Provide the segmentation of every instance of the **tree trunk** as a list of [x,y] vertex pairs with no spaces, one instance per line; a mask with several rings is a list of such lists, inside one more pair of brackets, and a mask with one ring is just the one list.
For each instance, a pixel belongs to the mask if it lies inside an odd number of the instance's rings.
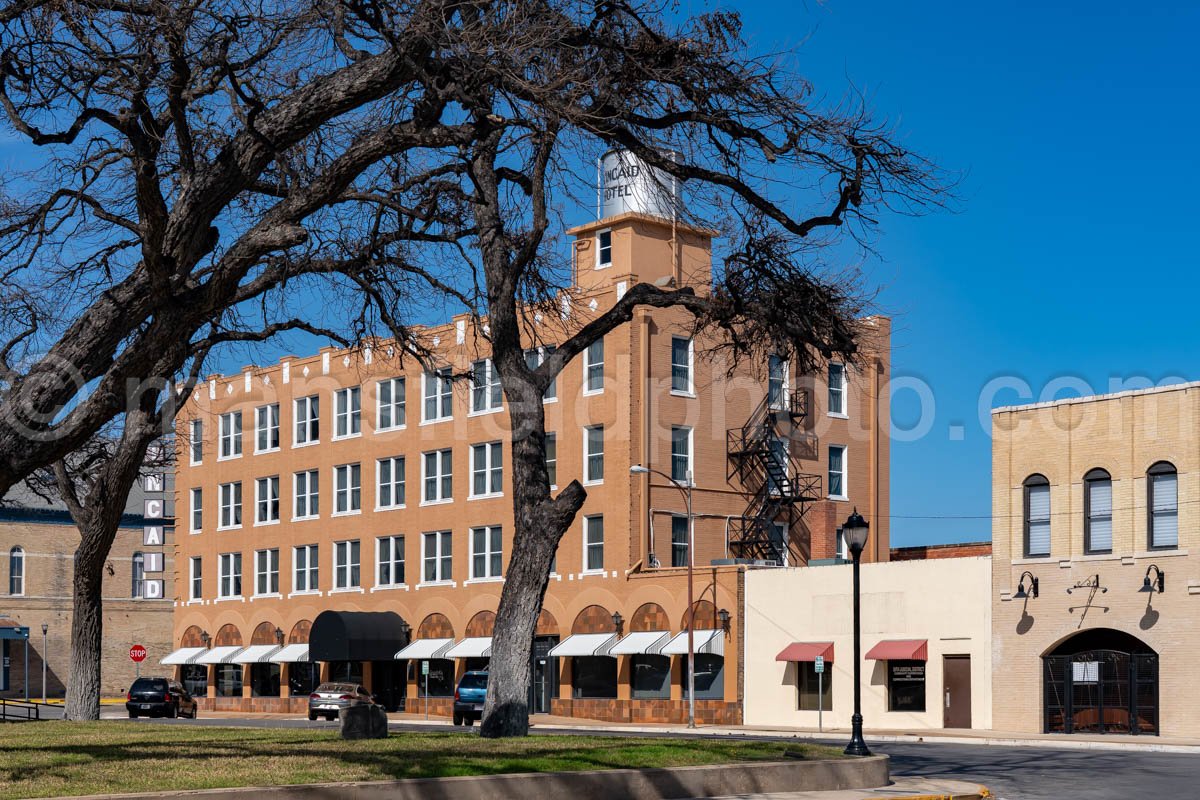
[[71,720],[99,720],[101,680],[101,666],[103,631],[103,603],[102,599],[103,563],[110,547],[103,547],[98,559],[94,547],[82,544],[76,554],[73,582],[73,611],[70,658],[68,667],[65,718]]

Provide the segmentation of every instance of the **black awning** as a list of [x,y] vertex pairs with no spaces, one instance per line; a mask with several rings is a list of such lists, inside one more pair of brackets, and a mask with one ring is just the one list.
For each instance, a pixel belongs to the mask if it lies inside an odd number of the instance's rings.
[[314,621],[309,635],[309,657],[311,661],[331,662],[336,661],[363,661],[392,660],[396,652],[408,644],[409,637],[402,618],[394,612],[346,612],[327,610],[318,615]]

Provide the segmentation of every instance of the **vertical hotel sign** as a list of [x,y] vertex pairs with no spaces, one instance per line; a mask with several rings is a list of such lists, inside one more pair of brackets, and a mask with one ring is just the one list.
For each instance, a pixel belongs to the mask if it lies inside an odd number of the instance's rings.
[[165,538],[164,529],[165,507],[165,476],[159,473],[143,476],[143,487],[146,494],[144,501],[144,515],[143,544],[146,549],[143,553],[144,578],[142,582],[142,599],[164,599],[164,582],[163,578],[165,555]]

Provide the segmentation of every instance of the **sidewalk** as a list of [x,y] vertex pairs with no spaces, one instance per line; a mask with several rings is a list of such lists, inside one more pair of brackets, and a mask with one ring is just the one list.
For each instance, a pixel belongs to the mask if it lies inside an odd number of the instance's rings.
[[991,797],[986,788],[973,783],[958,781],[934,780],[915,778],[898,778],[890,786],[867,790],[846,790],[737,795],[717,798],[711,800],[874,800],[880,798],[889,798],[893,800],[972,800]]

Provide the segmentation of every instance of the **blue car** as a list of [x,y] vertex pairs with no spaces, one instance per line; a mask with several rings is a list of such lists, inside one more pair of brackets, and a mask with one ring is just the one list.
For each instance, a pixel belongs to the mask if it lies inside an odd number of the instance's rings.
[[488,673],[484,671],[470,671],[463,675],[454,693],[453,714],[453,724],[472,726],[475,721],[481,719],[487,692]]

